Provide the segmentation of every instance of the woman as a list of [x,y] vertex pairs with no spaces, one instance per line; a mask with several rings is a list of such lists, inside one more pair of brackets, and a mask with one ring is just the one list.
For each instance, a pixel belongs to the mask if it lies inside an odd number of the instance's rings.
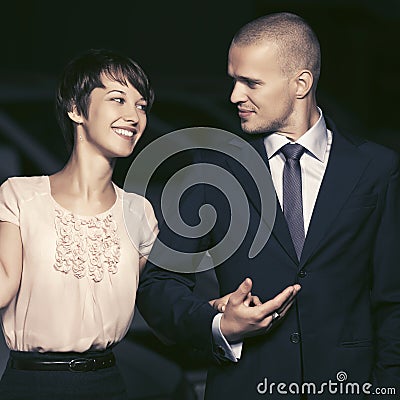
[[[62,170],[50,176],[18,177],[9,179],[0,187],[0,308],[5,339],[11,351],[6,370],[0,383],[0,399],[126,399],[126,393],[111,348],[124,337],[132,320],[139,273],[154,240],[157,229],[157,223],[151,205],[141,196],[123,191],[111,181],[116,158],[129,156],[146,127],[147,115],[153,101],[153,92],[144,71],[132,60],[107,50],[90,50],[71,61],[64,70],[59,83],[56,102],[57,117],[66,139],[73,146],[70,158]],[[137,222],[137,232],[127,232],[123,218],[123,202],[128,202],[132,214],[124,216]]]

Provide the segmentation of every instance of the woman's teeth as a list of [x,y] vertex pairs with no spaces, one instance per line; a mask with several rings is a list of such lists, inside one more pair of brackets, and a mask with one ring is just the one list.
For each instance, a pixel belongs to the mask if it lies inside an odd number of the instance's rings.
[[118,134],[129,137],[132,137],[133,136],[133,132],[131,131],[119,128],[118,129],[114,129],[114,131]]

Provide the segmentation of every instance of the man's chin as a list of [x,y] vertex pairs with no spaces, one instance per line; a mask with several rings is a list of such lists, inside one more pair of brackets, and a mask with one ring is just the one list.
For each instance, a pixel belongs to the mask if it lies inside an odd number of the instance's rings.
[[246,123],[248,121],[242,121],[241,124],[241,128],[243,132],[243,133],[254,136],[260,135],[262,136],[266,136],[270,134],[278,131],[277,126],[273,125],[267,126],[260,127],[262,126],[250,126],[250,124]]
[[257,135],[264,134],[266,130],[259,128],[250,127],[244,123],[241,124],[242,131],[246,134],[253,135]]

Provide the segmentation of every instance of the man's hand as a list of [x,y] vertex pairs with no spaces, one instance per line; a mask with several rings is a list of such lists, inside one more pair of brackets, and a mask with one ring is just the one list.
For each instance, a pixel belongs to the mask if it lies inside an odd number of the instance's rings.
[[300,285],[296,284],[288,287],[272,299],[263,303],[255,296],[251,296],[252,282],[250,278],[246,278],[239,286],[236,291],[223,297],[224,298],[213,300],[217,301],[228,297],[222,318],[220,324],[221,332],[229,342],[240,341],[247,337],[259,335],[265,333],[270,330],[274,322],[283,318],[293,303],[296,296],[300,289]]
[[[212,307],[218,311],[223,313],[225,310],[227,304],[231,295],[236,292],[231,292],[224,296],[219,298],[210,300],[209,303]],[[262,304],[260,300],[257,296],[253,296],[250,291],[246,297],[244,301],[244,305],[249,307],[252,306],[260,305]]]

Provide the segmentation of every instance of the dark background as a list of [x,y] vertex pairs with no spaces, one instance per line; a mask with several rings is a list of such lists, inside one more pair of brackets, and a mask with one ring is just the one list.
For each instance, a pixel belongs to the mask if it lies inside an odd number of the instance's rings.
[[[15,1],[0,5],[0,181],[11,175],[49,174],[61,167],[67,156],[61,133],[57,126],[53,110],[53,97],[58,74],[67,61],[81,51],[91,48],[105,47],[119,51],[138,61],[149,75],[156,93],[156,102],[150,115],[148,127],[133,156],[156,137],[176,129],[193,126],[211,126],[238,132],[239,122],[234,109],[229,103],[231,83],[226,74],[227,51],[232,37],[238,28],[250,20],[269,12],[290,11],[300,14],[311,24],[320,40],[322,51],[322,71],[318,93],[319,105],[331,117],[342,131],[364,136],[400,151],[400,130],[398,125],[400,82],[399,74],[400,0],[288,1],[235,0],[193,1],[88,1],[55,1]],[[154,389],[165,374],[164,367],[172,374],[173,368],[163,364],[168,360],[196,390],[201,399],[204,372],[201,364],[183,362],[183,357],[161,349],[139,319],[137,331],[145,334],[130,336],[124,346],[135,346],[123,352],[128,360],[123,364],[129,380],[129,371],[135,370],[138,376],[146,370],[146,378],[139,379],[143,392],[135,388],[133,398],[174,398],[149,395],[143,387]],[[115,174],[116,182],[121,185],[132,158],[119,161]],[[151,361],[145,349],[150,349],[156,359]],[[213,286],[212,280],[204,279],[202,284]],[[160,384],[161,392],[171,390]]]
[[[226,74],[226,58],[230,40],[237,29],[249,20],[269,12],[288,11],[299,13],[312,25],[320,40],[322,49],[322,71],[318,94],[319,103],[325,112],[332,117],[342,130],[361,135],[395,148],[400,149],[397,119],[399,105],[398,96],[400,89],[398,74],[400,70],[399,43],[400,2],[396,0],[332,1],[236,1],[149,1],[122,0],[69,2],[53,1],[16,1],[2,6],[0,30],[1,34],[0,63],[0,145],[18,148],[15,162],[22,173],[31,174],[53,171],[66,159],[65,147],[53,113],[53,94],[58,74],[67,61],[81,51],[97,47],[111,48],[130,56],[141,64],[150,77],[156,92],[156,101],[142,146],[163,133],[188,126],[212,126],[234,131],[239,129],[238,119],[229,102],[230,81]],[[10,124],[50,154],[33,155],[25,140],[14,137]],[[121,182],[130,160],[123,160],[116,172],[116,180]]]

